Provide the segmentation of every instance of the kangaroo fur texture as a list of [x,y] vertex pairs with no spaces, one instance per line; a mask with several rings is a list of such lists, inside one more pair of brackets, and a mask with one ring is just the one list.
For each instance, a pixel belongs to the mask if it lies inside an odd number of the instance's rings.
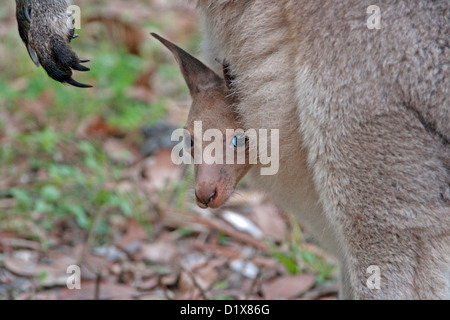
[[[246,128],[280,128],[280,173],[274,177],[260,177],[255,173],[255,179],[284,207],[298,216],[300,220],[309,222],[328,247],[337,254],[341,262],[341,298],[346,299],[450,299],[450,119],[449,64],[450,9],[446,1],[355,1],[250,0],[246,1],[220,0],[200,0],[198,4],[202,19],[204,36],[203,51],[212,67],[215,59],[226,60],[234,77],[234,89],[239,98],[238,111]],[[377,4],[381,10],[381,30],[369,30],[367,26],[367,7]],[[379,266],[381,273],[381,289],[370,289],[367,282],[371,274],[367,271],[370,266]]]

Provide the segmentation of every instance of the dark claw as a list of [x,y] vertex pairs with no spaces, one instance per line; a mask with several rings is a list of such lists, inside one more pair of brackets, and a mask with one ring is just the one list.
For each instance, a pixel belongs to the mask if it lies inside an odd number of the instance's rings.
[[30,24],[31,22],[31,7],[27,7],[25,8],[24,9],[24,15],[26,19]]
[[40,64],[36,53],[32,47],[28,44],[27,43],[26,47],[30,57],[34,64],[35,64],[38,68]]
[[80,88],[92,88],[92,86],[90,85],[80,83],[71,78],[69,78],[69,79],[65,81],[67,83],[73,86]]
[[90,71],[90,69],[89,68],[84,66],[79,63],[75,63],[77,64],[72,65],[72,69],[79,71],[86,72],[86,71]]
[[[59,15],[66,12],[66,1],[52,0],[16,0],[16,17],[18,24],[19,34],[25,45],[31,59],[36,66],[41,65],[52,79],[64,83],[80,88],[91,88],[92,86],[78,82],[72,78],[73,70],[80,71],[89,71],[90,69],[81,64],[90,61],[86,59],[80,60],[70,46],[70,41],[80,36],[75,33],[75,29],[70,28],[62,34],[58,23]],[[34,3],[40,2],[53,3],[54,5],[46,11],[42,7],[42,10],[34,10]]]

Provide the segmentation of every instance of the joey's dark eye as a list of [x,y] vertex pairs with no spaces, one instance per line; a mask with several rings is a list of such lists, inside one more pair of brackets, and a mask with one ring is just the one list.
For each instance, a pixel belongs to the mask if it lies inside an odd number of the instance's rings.
[[194,147],[194,141],[189,133],[185,133],[184,137],[185,147],[186,149],[190,149]]
[[234,148],[240,148],[245,146],[248,142],[248,138],[244,135],[236,135],[238,136],[234,136],[231,143]]

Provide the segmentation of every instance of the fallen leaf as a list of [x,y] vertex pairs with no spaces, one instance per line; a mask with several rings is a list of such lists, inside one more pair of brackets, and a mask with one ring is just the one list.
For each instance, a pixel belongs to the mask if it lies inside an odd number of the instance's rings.
[[[5,247],[19,249],[17,248],[29,249],[37,251],[41,251],[42,245],[38,242],[27,240],[15,238],[3,238],[1,239],[0,240],[0,248],[7,248]],[[2,201],[9,200],[16,200],[14,199],[0,199],[0,203],[1,205]],[[2,208],[0,205],[0,209]]]
[[111,42],[115,43],[117,46],[124,45],[127,50],[129,54],[140,55],[140,46],[143,41],[143,36],[141,31],[139,28],[124,21],[118,16],[114,15],[110,13],[91,17],[86,20],[86,23],[93,23],[95,22],[103,24],[107,32]]
[[40,122],[44,121],[45,114],[47,109],[51,106],[54,100],[54,92],[48,89],[46,89],[37,99],[33,99],[33,101],[25,100],[19,101],[21,111],[27,113],[33,117],[36,121]]
[[168,187],[174,184],[175,182],[180,180],[182,175],[182,168],[174,164],[171,157],[171,150],[162,150],[146,160],[144,164],[142,184],[147,193],[149,194],[150,200],[156,203],[159,201],[158,192],[161,191],[166,191]]
[[159,283],[158,278],[154,277],[143,281],[137,285],[137,289],[141,291],[149,291],[153,289],[158,286]]
[[161,277],[161,284],[162,284],[167,287],[170,287],[175,285],[179,278],[179,274],[177,273],[172,273]]
[[77,135],[76,133],[77,138],[84,139],[95,137],[109,137],[107,136],[117,137],[122,135],[119,129],[112,126],[108,124],[105,118],[97,115],[95,115],[89,118],[88,118],[82,122],[79,126],[77,130]]
[[257,276],[259,272],[259,268],[255,266],[252,262],[243,260],[235,260],[230,263],[230,267],[234,272],[238,272],[246,277],[251,279],[255,279]]
[[55,290],[47,290],[45,291],[35,293],[25,292],[24,292],[14,297],[14,300],[58,300],[58,296]]
[[[128,285],[123,285],[112,282],[106,281],[101,281],[99,285],[99,300],[126,300],[131,299],[138,293],[135,289]],[[61,288],[57,295],[59,300],[94,300],[95,296],[96,288],[96,282],[94,281],[84,282],[82,281],[80,290],[71,290],[67,288]]]
[[[195,289],[199,287],[203,290],[209,289],[212,284],[217,281],[218,275],[219,275],[214,264],[209,264],[209,263],[204,266],[197,268],[185,268],[185,270],[182,270],[180,275],[179,286],[180,292],[187,292]],[[194,277],[196,284],[194,284]]]
[[103,148],[107,155],[114,161],[128,165],[135,163],[140,160],[141,156],[139,152],[124,142],[123,140],[114,138],[108,138],[103,145]]
[[141,249],[141,253],[143,258],[154,263],[160,263],[164,264],[173,262],[177,258],[178,254],[178,249],[172,242],[166,241],[161,241],[156,243],[148,244],[144,244]]
[[328,283],[320,286],[311,290],[305,294],[302,298],[302,299],[309,300],[336,299],[338,296],[339,289],[336,283]]
[[300,274],[302,275],[297,275],[280,277],[270,281],[263,284],[262,289],[265,299],[269,300],[280,299],[292,299],[298,297],[314,286],[316,276],[312,274]]
[[130,253],[133,254],[132,252],[129,252],[129,246],[132,246],[134,242],[140,244],[140,241],[146,240],[148,237],[147,233],[143,226],[134,218],[131,218],[127,220],[126,233],[116,244],[117,247]]
[[238,230],[241,231],[245,232],[251,235],[257,239],[262,239],[263,235],[260,229],[252,222],[248,219],[241,215],[233,212],[231,211],[224,211],[222,215],[222,218],[229,223]]
[[18,276],[27,277],[32,277],[37,275],[36,264],[37,266],[37,255],[32,252],[28,251],[15,251],[13,255],[5,258],[4,263],[4,267],[12,273]]
[[251,215],[252,219],[262,232],[265,237],[280,241],[287,238],[288,233],[288,229],[286,223],[282,218],[278,209],[275,205],[266,201],[264,203],[257,205],[253,207]]
[[122,261],[126,260],[127,258],[126,254],[122,251],[118,249],[114,246],[104,246],[100,247],[94,248],[92,250],[94,254],[105,258],[106,259],[111,262],[115,262]]

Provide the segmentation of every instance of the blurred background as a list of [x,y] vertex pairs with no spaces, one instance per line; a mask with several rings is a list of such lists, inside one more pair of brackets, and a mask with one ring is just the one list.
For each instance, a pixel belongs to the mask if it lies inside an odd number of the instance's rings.
[[[14,1],[3,1],[0,11],[0,299],[326,299],[336,299],[337,287],[335,261],[315,244],[307,230],[278,209],[266,196],[251,189],[245,180],[225,207],[215,211],[198,209],[194,201],[192,168],[176,167],[171,160],[170,135],[173,129],[184,125],[190,104],[189,94],[174,59],[164,47],[150,36],[149,32],[157,32],[197,56],[200,42],[199,24],[194,2],[182,0],[105,1],[77,0],[74,4],[80,6],[82,20],[78,38],[71,43],[79,58],[90,59],[91,72],[74,74],[77,81],[94,85],[93,89],[84,90],[59,84],[48,78],[44,70],[33,65],[18,35]],[[78,265],[81,271],[81,290],[69,290],[67,267]]]

